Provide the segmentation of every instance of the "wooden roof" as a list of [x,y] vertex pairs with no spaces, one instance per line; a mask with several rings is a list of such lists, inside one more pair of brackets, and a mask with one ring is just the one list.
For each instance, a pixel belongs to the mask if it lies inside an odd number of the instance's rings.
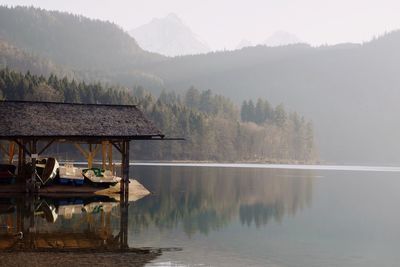
[[143,139],[154,139],[165,138],[159,129],[149,120],[145,116],[136,106],[126,105],[108,105],[86,104],[43,102],[17,101],[4,101],[0,103],[0,139],[23,138],[54,138],[77,139],[100,139],[105,140],[120,139],[124,140]]

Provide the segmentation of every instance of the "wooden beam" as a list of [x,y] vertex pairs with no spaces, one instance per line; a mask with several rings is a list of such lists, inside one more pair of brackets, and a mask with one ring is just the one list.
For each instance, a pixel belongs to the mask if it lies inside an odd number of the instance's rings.
[[118,144],[114,143],[116,142],[111,142],[114,147],[122,154],[123,152],[122,146]]
[[14,143],[15,141],[22,149],[24,153],[24,158],[26,154],[27,155],[30,157],[31,155],[31,153],[29,149],[25,146],[26,142],[22,140],[21,139],[21,143],[18,139],[14,139]]
[[85,159],[88,159],[88,153],[79,145],[81,144],[75,143],[74,144],[74,145],[79,151]]
[[93,164],[94,157],[95,157],[100,147],[98,144],[96,144],[94,150],[92,144],[89,144],[89,150],[87,159],[88,163],[88,168],[92,168]]
[[96,143],[94,150],[92,152],[92,159],[94,159],[99,150],[101,146],[97,144]]
[[37,154],[40,155],[46,151],[44,150],[46,150],[54,143],[55,139],[52,140],[45,145],[45,147],[41,149],[41,151]]
[[15,142],[11,141],[10,140],[9,147],[9,154],[8,152],[9,160],[9,164],[13,164],[12,163],[14,157],[15,151]]
[[3,153],[7,155],[8,153],[7,149],[6,149],[2,143],[0,143],[0,150],[4,152]]

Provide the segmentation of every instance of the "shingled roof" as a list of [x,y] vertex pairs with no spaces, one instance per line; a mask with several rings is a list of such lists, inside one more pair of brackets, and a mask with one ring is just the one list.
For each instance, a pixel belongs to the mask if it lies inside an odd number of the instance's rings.
[[126,105],[111,105],[81,104],[46,102],[12,101],[4,101],[0,103],[0,139],[15,138],[34,137],[43,138],[47,137],[52,138],[82,138],[117,139],[146,139],[163,138],[164,136],[158,128],[150,121],[145,116],[136,106]]

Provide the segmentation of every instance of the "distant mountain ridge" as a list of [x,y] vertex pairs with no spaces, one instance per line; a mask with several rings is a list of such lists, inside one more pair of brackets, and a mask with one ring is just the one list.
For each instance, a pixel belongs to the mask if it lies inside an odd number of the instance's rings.
[[281,46],[294,44],[303,43],[297,36],[291,33],[284,31],[278,31],[276,32],[275,32],[264,41],[263,44],[272,47]]
[[190,28],[184,24],[180,18],[175,14],[172,13],[163,18],[155,18],[150,22],[139,27],[129,31],[130,35],[135,38],[140,46],[144,49],[153,52],[168,56],[177,56],[199,54],[210,52],[210,49],[207,44],[200,40],[198,36],[192,32]]
[[49,71],[62,75],[73,76],[88,81],[100,81],[108,83],[116,83],[128,86],[139,85],[162,89],[164,83],[157,77],[150,73],[143,72],[141,66],[165,60],[164,56],[146,51],[139,47],[134,39],[118,26],[112,23],[88,18],[63,12],[52,11],[31,7],[12,7],[0,6],[0,39],[3,44],[0,48],[0,63],[19,71],[26,71],[28,66],[32,66],[31,72],[38,74],[42,70],[40,74],[48,75]]
[[252,42],[250,42],[250,41],[246,39],[242,39],[237,45],[235,49],[240,50],[240,49],[253,46]]
[[70,66],[76,69],[92,69],[96,70],[107,69],[123,68],[135,66],[162,59],[160,55],[153,54],[143,50],[137,45],[136,41],[119,27],[113,23],[90,19],[84,17],[56,11],[51,11],[30,7],[21,7],[9,8],[4,6],[0,6],[0,38],[5,40],[14,46],[42,57],[50,59],[56,63]]

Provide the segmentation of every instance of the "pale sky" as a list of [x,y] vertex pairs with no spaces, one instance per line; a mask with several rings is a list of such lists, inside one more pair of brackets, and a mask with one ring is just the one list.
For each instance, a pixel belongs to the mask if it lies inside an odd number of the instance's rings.
[[364,0],[235,0],[103,0],[70,0],[66,1],[50,0],[0,0],[1,5],[27,5],[52,10],[67,11],[76,14],[80,14],[92,18],[113,21],[127,31],[148,22],[155,17],[163,17],[170,13],[175,13],[200,37],[214,49],[233,48],[244,38],[254,43],[260,43],[273,33],[280,30],[286,31],[296,35],[302,40],[313,45],[368,41],[374,36],[396,29],[400,29],[400,0],[379,0],[374,1]]

